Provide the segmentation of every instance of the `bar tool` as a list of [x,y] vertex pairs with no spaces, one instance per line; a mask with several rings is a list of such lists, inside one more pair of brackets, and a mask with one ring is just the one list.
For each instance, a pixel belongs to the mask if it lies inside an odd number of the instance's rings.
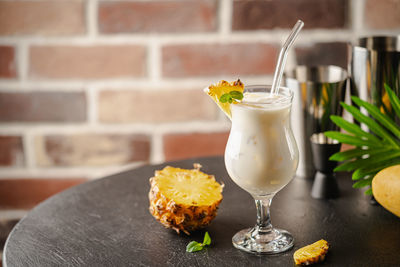
[[338,66],[328,65],[321,65],[317,66],[296,66],[293,70],[285,72],[285,83],[287,87],[293,89],[294,93],[291,120],[293,130],[299,149],[300,156],[298,169],[296,175],[303,178],[314,178],[315,170],[313,166],[310,138],[312,134],[333,130],[338,130],[338,127],[329,119],[330,115],[342,116],[342,108],[339,102],[344,101],[348,75],[346,71]]
[[339,196],[339,190],[337,182],[335,173],[333,171],[337,165],[337,161],[329,161],[330,156],[337,152],[339,152],[341,147],[341,143],[327,137],[322,133],[315,133],[310,137],[313,159],[314,166],[317,171],[314,178],[314,182],[312,187],[311,196],[318,199],[324,199],[335,198]]

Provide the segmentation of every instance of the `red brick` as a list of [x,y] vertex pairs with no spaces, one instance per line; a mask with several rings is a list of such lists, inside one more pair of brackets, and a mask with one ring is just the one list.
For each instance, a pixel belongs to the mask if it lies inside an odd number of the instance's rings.
[[233,2],[233,11],[232,26],[233,30],[253,30],[262,29],[285,28],[292,28],[298,19],[302,19],[305,24],[305,28],[342,28],[346,27],[347,21],[347,15],[348,1],[344,0],[275,0],[268,1],[248,0],[237,0]]
[[0,136],[0,166],[23,166],[24,164],[24,157],[22,139],[20,136]]
[[86,101],[85,94],[81,92],[37,92],[15,93],[0,92],[0,121],[3,122],[82,122],[86,120]]
[[226,144],[228,139],[229,133],[225,132],[218,133],[200,133],[178,134],[169,134],[163,137],[164,146],[164,150],[165,160],[169,161],[173,160],[177,160],[195,157],[224,155],[224,153]]
[[0,179],[0,208],[29,209],[51,196],[70,187],[80,184],[88,180],[84,178],[58,178],[54,179],[52,178],[40,179],[18,178],[12,179]]
[[29,76],[32,78],[52,78],[54,79],[61,78],[94,79],[103,78],[114,78],[143,77],[146,71],[146,51],[143,46],[129,45],[117,45],[115,46],[33,46],[30,50],[30,55]]
[[84,1],[75,1],[60,0],[56,1],[0,1],[0,35],[20,35],[24,34],[41,35],[58,35],[81,34],[85,32]]
[[209,120],[216,119],[217,115],[217,111],[216,106],[200,88],[196,90],[182,90],[146,91],[142,90],[130,91],[117,91],[113,90],[109,91],[104,91],[100,93],[98,106],[100,121],[108,123],[150,122],[167,122],[197,120]]
[[264,75],[273,73],[277,56],[277,47],[267,44],[256,43],[252,44],[209,44],[179,45],[167,46],[162,49],[162,67],[163,75],[168,77],[202,76],[206,75],[210,76],[223,75],[235,75],[239,77],[243,75]]
[[133,2],[127,1],[110,2],[102,1],[99,4],[99,24],[100,32],[105,33],[132,33],[139,32],[143,33],[154,32],[203,32],[216,30],[217,21],[216,14],[217,5],[215,0],[195,1],[163,1],[141,2],[137,1]]
[[16,68],[15,55],[15,51],[14,47],[10,46],[0,46],[0,78],[15,78],[16,76]]
[[117,165],[140,161],[148,161],[150,156],[150,139],[148,136],[136,134],[83,134],[77,134],[73,135],[56,135],[40,136],[36,137],[35,141],[36,155],[38,166],[96,166]]
[[347,70],[347,54],[348,44],[343,42],[332,42],[330,43],[317,43],[307,47],[298,46],[295,50],[296,52],[296,56],[297,64],[300,65],[316,66],[317,65],[336,65],[341,67]]
[[372,0],[367,0],[365,4],[364,12],[365,14],[364,18],[364,22],[369,28],[374,29],[400,29],[400,0],[378,0],[380,1]]

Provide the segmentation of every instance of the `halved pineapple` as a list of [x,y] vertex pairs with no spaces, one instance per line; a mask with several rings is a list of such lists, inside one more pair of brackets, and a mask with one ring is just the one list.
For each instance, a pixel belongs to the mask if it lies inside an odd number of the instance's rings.
[[192,231],[205,227],[215,218],[219,204],[222,200],[222,193],[223,185],[216,182],[214,176],[206,174],[200,171],[201,164],[195,164],[195,168],[191,170],[172,167],[168,166],[161,170],[155,171],[155,176],[150,179],[151,188],[149,194],[150,206],[149,210],[152,215],[165,226],[174,229],[178,234],[181,230],[187,234]]
[[308,265],[319,262],[324,260],[329,248],[329,246],[328,242],[322,239],[312,244],[299,249],[294,253],[294,260],[297,265]]
[[230,83],[224,80],[222,80],[216,84],[211,85],[207,88],[204,90],[217,104],[224,112],[229,118],[231,118],[231,114],[230,103],[224,103],[220,102],[220,99],[222,95],[229,93],[232,91],[238,91],[242,93],[243,93],[244,89],[244,84],[238,78],[238,80],[231,82]]

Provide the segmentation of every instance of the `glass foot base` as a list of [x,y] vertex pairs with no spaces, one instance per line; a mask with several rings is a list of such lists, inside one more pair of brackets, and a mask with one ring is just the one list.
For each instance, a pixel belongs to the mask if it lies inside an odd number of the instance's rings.
[[284,252],[292,248],[294,243],[294,239],[292,235],[288,232],[284,230],[274,228],[267,232],[261,232],[256,228],[249,228],[240,231],[233,236],[232,241],[233,245],[237,248],[246,252],[256,254],[275,254]]

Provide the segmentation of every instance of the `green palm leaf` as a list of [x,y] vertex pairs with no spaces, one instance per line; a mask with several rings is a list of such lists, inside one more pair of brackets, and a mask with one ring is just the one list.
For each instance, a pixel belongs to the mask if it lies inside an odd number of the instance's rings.
[[336,167],[334,171],[352,171],[363,167],[364,166],[368,166],[380,164],[380,163],[385,162],[392,159],[400,158],[400,150],[398,151],[392,151],[388,152],[386,151],[379,153],[376,154],[365,159],[358,159],[353,161],[349,161],[340,165]]
[[368,177],[368,178],[360,180],[353,184],[353,188],[359,188],[367,186],[371,184],[373,177]]
[[374,142],[380,144],[380,139],[379,139],[375,136],[362,130],[358,125],[351,123],[338,116],[333,115],[329,117],[331,118],[331,120],[337,125],[349,133],[355,134],[357,136],[364,137],[372,142]]
[[400,136],[400,129],[395,123],[392,119],[385,114],[380,112],[380,110],[375,106],[358,98],[359,97],[352,96],[351,98],[355,103],[361,107],[364,107],[372,117],[373,117],[378,121],[385,127],[392,132],[394,136]]
[[334,131],[328,131],[323,133],[328,137],[336,140],[342,143],[348,144],[361,147],[363,146],[374,147],[381,147],[382,145],[378,143],[369,142],[369,141],[355,136],[349,135]]
[[365,166],[362,168],[360,168],[353,172],[352,178],[353,180],[357,180],[368,175],[375,174],[381,170],[385,168],[399,164],[400,164],[400,158],[396,158],[385,162],[383,162],[379,164],[373,164],[369,166]]
[[[341,102],[342,107],[349,112],[353,117],[357,121],[364,124],[369,128],[370,132],[366,132],[359,126],[353,123],[349,122],[338,116],[332,116],[330,117],[333,122],[348,134],[335,131],[326,131],[325,135],[342,143],[353,145],[355,148],[347,151],[335,153],[329,159],[342,162],[339,166],[335,168],[335,171],[353,171],[352,180],[356,181],[353,185],[354,188],[360,188],[371,185],[372,180],[379,171],[387,167],[400,164],[400,128],[395,121],[375,106],[352,95],[352,100],[360,107],[351,106]],[[385,88],[395,115],[400,119],[400,100],[392,90],[385,84]],[[359,108],[365,108],[369,116],[363,114]],[[364,194],[372,194],[372,189],[367,189]]]
[[383,128],[374,120],[371,118],[361,113],[362,112],[355,107],[351,106],[350,106],[344,103],[341,103],[341,104],[345,110],[346,109],[355,119],[361,123],[363,123],[373,132],[385,140],[389,143],[394,146],[398,146],[398,145],[395,139]]
[[390,151],[391,149],[392,148],[383,147],[381,148],[368,149],[356,148],[345,151],[336,153],[332,155],[329,159],[335,161],[344,161],[349,160],[354,158],[358,158],[362,156],[368,155],[369,156],[385,151]]
[[396,96],[392,89],[386,84],[384,85],[387,93],[388,93],[389,99],[391,103],[391,105],[395,112],[398,118],[399,117],[400,119],[400,102],[398,98]]
[[366,193],[364,194],[368,195],[372,195],[372,188],[370,188],[364,192]]

